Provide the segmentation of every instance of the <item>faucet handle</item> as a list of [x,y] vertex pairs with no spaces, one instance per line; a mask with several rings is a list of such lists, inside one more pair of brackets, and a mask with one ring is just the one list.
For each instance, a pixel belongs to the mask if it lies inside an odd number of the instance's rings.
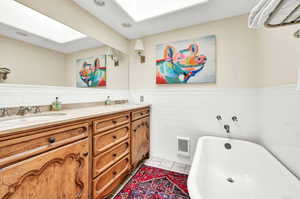
[[238,122],[238,117],[237,116],[233,116],[232,119],[233,122]]
[[224,125],[224,129],[225,129],[227,134],[231,133],[230,132],[230,125],[226,124]]
[[0,117],[10,116],[9,115],[9,113],[8,108],[1,108],[0,111]]
[[34,114],[41,113],[40,106],[33,106],[32,109],[33,107],[33,112]]

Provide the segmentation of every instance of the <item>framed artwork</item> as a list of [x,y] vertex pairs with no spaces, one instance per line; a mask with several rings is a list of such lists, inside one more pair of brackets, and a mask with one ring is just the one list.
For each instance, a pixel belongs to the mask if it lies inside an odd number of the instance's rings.
[[156,84],[181,84],[204,83],[216,83],[216,35],[212,35],[195,39],[180,41],[173,42],[162,44],[157,45],[156,50]]
[[86,58],[78,59],[76,62],[76,86],[85,88],[88,87],[102,87],[106,86],[106,58],[105,54],[100,56],[95,56]]

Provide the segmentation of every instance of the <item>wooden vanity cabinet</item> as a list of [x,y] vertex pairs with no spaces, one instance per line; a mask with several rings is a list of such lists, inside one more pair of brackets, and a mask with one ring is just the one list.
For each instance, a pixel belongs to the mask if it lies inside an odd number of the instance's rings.
[[[151,110],[147,109],[146,110],[132,113],[132,115],[137,115],[141,116],[142,114],[139,113],[143,113],[144,118],[138,117],[138,119],[134,121],[132,121],[131,140],[131,160],[133,168],[136,168],[141,161],[149,157],[150,145],[150,119],[149,117],[150,111]],[[136,117],[132,117],[133,120]]]
[[88,199],[88,141],[85,139],[45,153],[9,166],[0,170],[0,198],[3,199]]
[[97,117],[88,118],[83,120],[76,120],[56,125],[43,126],[33,129],[29,129],[22,131],[0,135],[0,199],[106,199],[123,183],[134,168],[145,158],[149,155],[149,124],[150,108],[143,108]]

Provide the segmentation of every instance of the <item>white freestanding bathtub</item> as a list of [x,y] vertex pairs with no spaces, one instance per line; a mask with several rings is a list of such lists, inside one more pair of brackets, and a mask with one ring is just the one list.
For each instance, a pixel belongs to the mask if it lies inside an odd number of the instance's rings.
[[[197,148],[188,180],[188,187],[191,199],[300,199],[300,181],[279,162],[274,156],[261,146],[250,142],[232,139],[213,137],[203,137],[198,140]],[[232,149],[226,149],[225,145],[227,142],[226,146]]]

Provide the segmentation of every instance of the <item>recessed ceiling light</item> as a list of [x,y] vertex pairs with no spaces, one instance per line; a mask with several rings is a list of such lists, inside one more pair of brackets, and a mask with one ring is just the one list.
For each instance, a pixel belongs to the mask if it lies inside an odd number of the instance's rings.
[[105,6],[105,1],[101,0],[94,0],[95,4],[97,4],[97,5],[102,7]]
[[118,4],[119,4],[124,11],[125,11],[137,22],[144,20],[162,15],[183,9],[193,6],[202,4],[207,2],[210,0],[155,0],[113,0]]
[[122,23],[121,25],[126,28],[130,28],[132,25],[129,23]]
[[44,15],[13,0],[0,0],[0,22],[6,25],[11,26],[24,31],[44,38],[50,40],[54,41],[58,43],[64,43],[84,38],[87,36],[67,26]]

